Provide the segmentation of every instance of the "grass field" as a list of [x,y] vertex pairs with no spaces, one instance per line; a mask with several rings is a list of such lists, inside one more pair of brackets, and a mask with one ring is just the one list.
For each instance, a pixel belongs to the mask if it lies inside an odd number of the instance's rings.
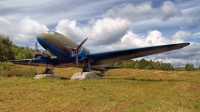
[[[70,76],[75,72],[81,71],[81,69],[75,68],[55,68],[54,72],[56,76],[65,77],[65,80],[43,78],[45,79],[35,80],[30,77],[0,77],[0,111],[74,111],[72,112],[81,111],[93,111],[102,112],[107,111],[120,112],[122,111],[127,112],[156,111],[167,111],[190,112],[200,112],[200,72],[198,71],[193,72],[181,71],[170,71],[148,70],[124,69],[120,69],[110,70],[108,73],[111,75],[106,76],[99,80],[69,80]],[[30,68],[26,66],[14,66],[18,69],[17,71],[22,70]],[[43,67],[37,67],[35,68],[39,73],[45,68]]]

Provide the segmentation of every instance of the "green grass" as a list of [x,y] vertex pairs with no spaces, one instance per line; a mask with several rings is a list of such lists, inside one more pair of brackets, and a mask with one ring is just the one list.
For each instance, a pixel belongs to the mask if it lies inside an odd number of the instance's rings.
[[[74,68],[55,68],[55,76],[66,77],[66,80],[50,79],[46,78],[38,80],[35,80],[30,77],[16,77],[14,76],[10,78],[4,77],[0,77],[0,111],[96,111],[101,112],[108,111],[112,111],[116,112],[121,111],[127,112],[128,111],[132,112],[135,111],[165,111],[196,112],[200,111],[200,71],[193,72],[181,71],[169,71],[147,70],[124,69],[120,69],[110,70],[109,73],[111,75],[106,76],[99,80],[68,80],[74,72],[78,72],[82,69]],[[17,69],[31,68],[33,67],[21,66],[13,66]],[[43,67],[37,67],[35,68],[39,73],[45,68]]]

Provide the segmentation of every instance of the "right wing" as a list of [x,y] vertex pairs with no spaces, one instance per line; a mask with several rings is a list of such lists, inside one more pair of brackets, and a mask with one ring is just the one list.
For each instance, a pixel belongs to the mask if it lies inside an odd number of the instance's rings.
[[132,49],[121,50],[115,51],[105,52],[90,54],[89,56],[91,60],[92,58],[93,63],[97,65],[100,64],[106,64],[111,62],[115,62],[123,60],[131,59],[140,57],[150,55],[173,50],[182,48],[189,45],[191,43],[181,43],[177,44],[173,44],[157,46],[148,47]]

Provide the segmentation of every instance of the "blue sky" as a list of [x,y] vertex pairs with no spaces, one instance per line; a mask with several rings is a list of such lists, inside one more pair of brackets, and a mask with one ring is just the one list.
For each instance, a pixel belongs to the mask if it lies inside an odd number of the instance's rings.
[[120,49],[134,48],[157,45],[185,42],[190,42],[191,45],[180,50],[154,55],[149,57],[145,57],[146,59],[150,59],[172,63],[175,66],[182,66],[187,63],[192,63],[196,66],[200,66],[200,58],[199,60],[200,51],[200,0],[126,0],[61,0],[21,0],[0,0],[0,33],[10,36],[10,38],[13,42],[15,44],[22,46],[28,45],[33,47],[36,40],[36,34],[51,30],[55,30],[67,36],[76,42],[79,42],[87,37],[89,38],[85,46],[89,49],[94,52],[106,51]]

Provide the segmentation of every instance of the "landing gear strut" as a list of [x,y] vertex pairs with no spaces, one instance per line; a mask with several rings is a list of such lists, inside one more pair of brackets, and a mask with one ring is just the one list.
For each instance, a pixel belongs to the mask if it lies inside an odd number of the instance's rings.
[[42,73],[47,74],[53,74],[53,71],[54,67],[53,66],[49,66],[48,68],[48,64],[47,64],[44,72]]
[[91,67],[90,64],[90,60],[88,58],[84,60],[83,64],[83,68],[82,72],[90,72]]

